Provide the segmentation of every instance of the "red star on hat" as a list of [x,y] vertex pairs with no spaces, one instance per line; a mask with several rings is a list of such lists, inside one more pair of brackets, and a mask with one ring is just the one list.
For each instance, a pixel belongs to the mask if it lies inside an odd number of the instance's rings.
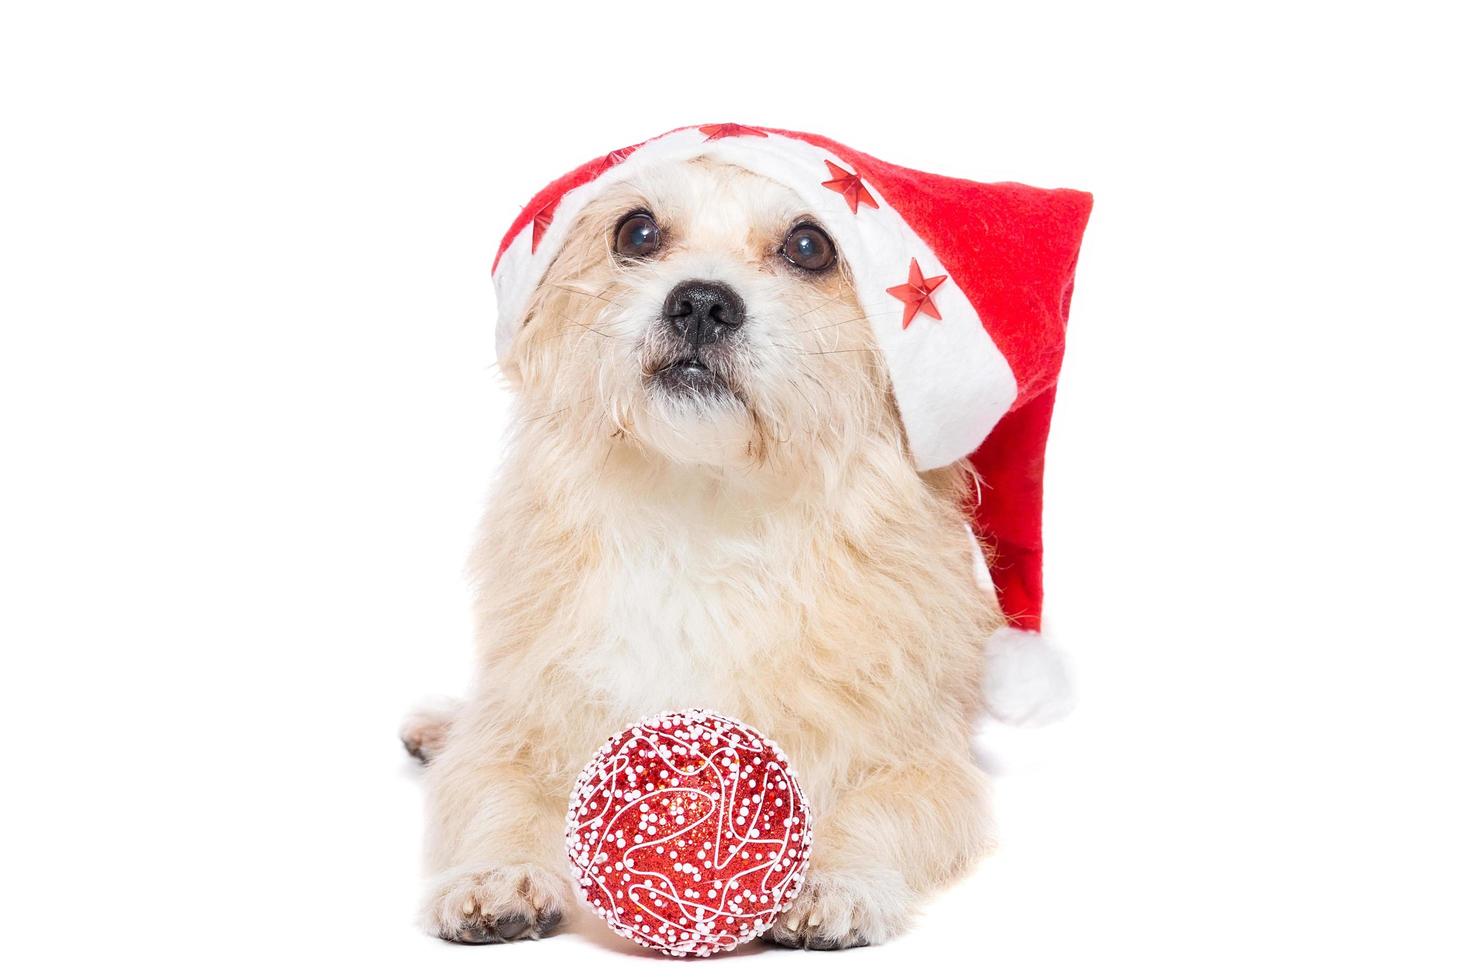
[[911,259],[908,281],[904,284],[886,289],[887,293],[903,301],[905,305],[902,327],[906,329],[918,313],[922,313],[937,320],[943,319],[931,298],[932,293],[948,279],[947,274],[924,278],[916,259]]
[[699,127],[699,131],[707,137],[706,142],[725,138],[743,136],[751,136],[765,138],[768,134],[758,129],[732,123],[712,124]]
[[555,203],[547,205],[537,212],[532,221],[533,228],[532,235],[531,250],[533,255],[551,222],[555,207]]
[[821,186],[832,190],[842,195],[854,214],[858,211],[860,203],[877,209],[878,204],[857,174],[849,172],[829,160],[824,160],[832,179],[822,182]]

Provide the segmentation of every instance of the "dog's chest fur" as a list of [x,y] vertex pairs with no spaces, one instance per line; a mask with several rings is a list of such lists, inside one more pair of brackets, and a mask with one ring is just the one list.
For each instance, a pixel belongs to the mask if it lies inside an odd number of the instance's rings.
[[731,687],[754,662],[770,656],[777,645],[796,643],[791,623],[791,572],[770,559],[756,539],[706,535],[688,527],[675,527],[658,536],[617,535],[589,577],[595,643],[578,657],[579,672],[593,686],[635,711],[658,710],[673,704],[721,704],[731,699]]
[[790,547],[791,531],[780,515],[728,520],[676,512],[643,522],[635,518],[605,532],[598,557],[588,572],[581,613],[593,642],[573,654],[577,671],[590,687],[636,713],[687,704],[729,704],[742,684],[764,682],[751,670],[780,656],[797,654],[800,640],[798,621],[801,548]]

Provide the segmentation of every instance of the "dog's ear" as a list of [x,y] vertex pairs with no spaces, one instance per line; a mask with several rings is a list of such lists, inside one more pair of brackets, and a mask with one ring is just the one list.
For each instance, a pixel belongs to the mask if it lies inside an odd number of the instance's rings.
[[528,360],[531,356],[530,345],[532,336],[535,332],[531,327],[531,322],[537,315],[542,305],[538,297],[531,302],[518,324],[509,344],[501,353],[497,361],[498,369],[513,393],[519,395],[525,386],[526,382]]
[[515,350],[506,356],[498,359],[497,364],[500,373],[508,384],[513,393],[519,394],[523,386],[523,374],[520,364],[520,360],[516,355]]

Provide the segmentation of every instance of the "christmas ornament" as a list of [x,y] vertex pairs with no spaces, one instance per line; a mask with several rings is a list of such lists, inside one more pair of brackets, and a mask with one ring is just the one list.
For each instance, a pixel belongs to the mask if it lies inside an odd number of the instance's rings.
[[970,518],[1000,604],[1012,625],[990,639],[987,696],[992,714],[1013,720],[1043,721],[1065,708],[1068,686],[1060,657],[1039,635],[1042,609],[1042,475],[1079,246],[1091,207],[1091,195],[1068,189],[1046,190],[1013,183],[977,183],[899,167],[814,134],[726,123],[679,129],[598,157],[551,183],[533,198],[505,235],[493,269],[499,304],[498,349],[505,354],[535,290],[583,207],[601,191],[658,163],[705,158],[738,166],[792,188],[838,244],[887,368],[916,468],[926,471],[969,458],[982,482]]
[[649,718],[611,737],[579,777],[570,796],[566,840],[574,878],[585,900],[619,935],[673,956],[703,956],[732,948],[761,934],[787,909],[801,887],[812,844],[807,802],[780,748],[753,729],[737,721],[703,710],[684,710]]

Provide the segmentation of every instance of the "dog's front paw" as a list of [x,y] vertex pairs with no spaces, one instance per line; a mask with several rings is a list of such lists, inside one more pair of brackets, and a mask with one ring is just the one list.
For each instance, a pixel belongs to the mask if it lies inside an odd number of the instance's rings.
[[809,875],[793,904],[761,938],[781,946],[814,950],[835,950],[881,943],[899,933],[907,922],[913,897],[899,874],[889,871],[876,870],[865,872],[812,871]]
[[441,876],[431,889],[424,913],[425,926],[430,933],[450,942],[477,945],[541,938],[560,922],[565,904],[565,886],[558,878],[535,865],[519,864],[486,867],[475,870],[458,869]]

